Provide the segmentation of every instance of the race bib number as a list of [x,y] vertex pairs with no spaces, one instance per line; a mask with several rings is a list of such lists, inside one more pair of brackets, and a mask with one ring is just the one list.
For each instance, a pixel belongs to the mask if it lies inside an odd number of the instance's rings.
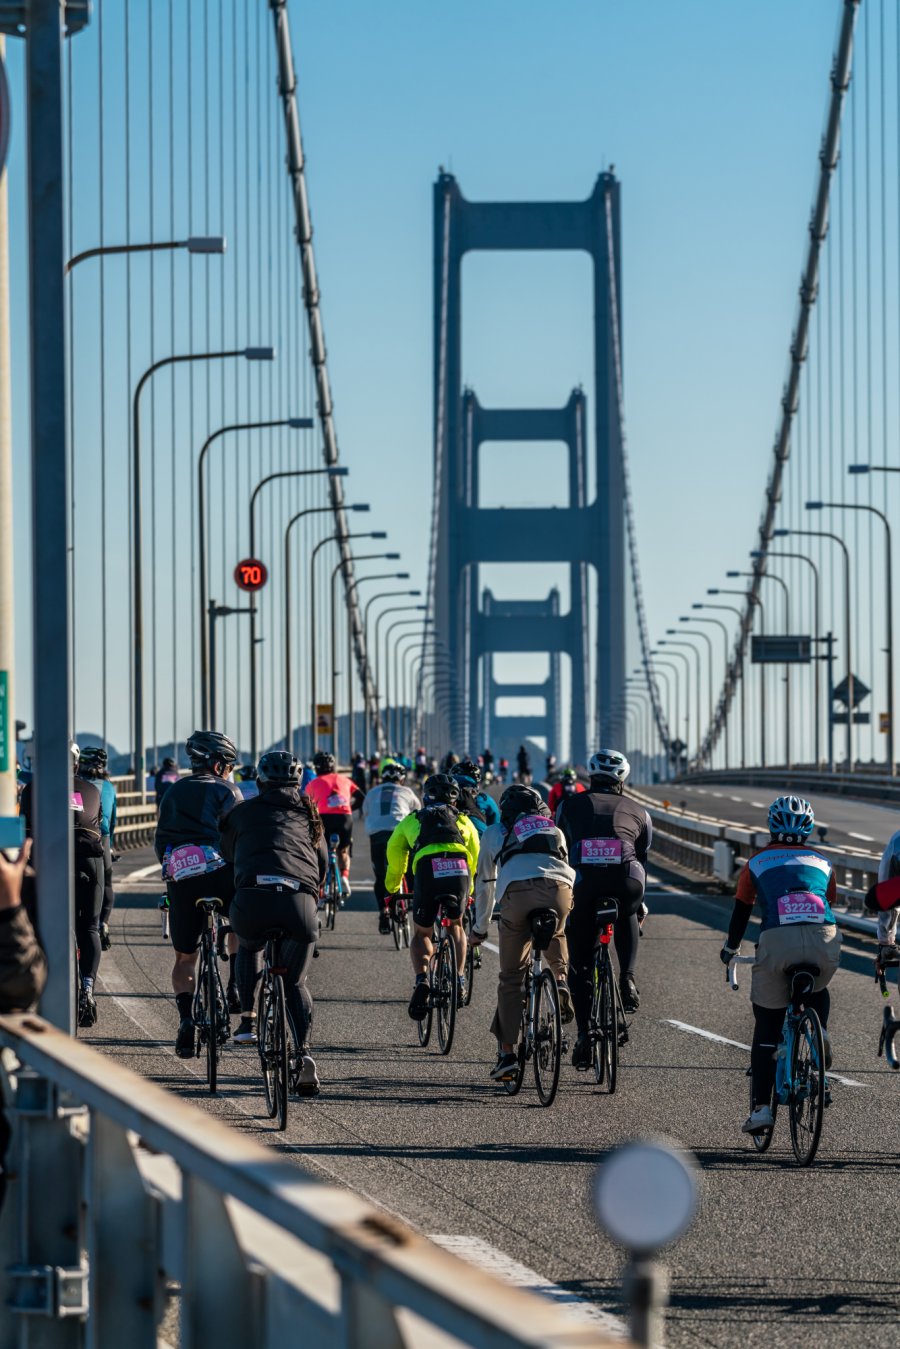
[[294,891],[299,890],[299,882],[292,878],[279,875],[257,875],[256,880],[257,886],[285,886]]
[[172,850],[167,859],[166,866],[167,878],[176,882],[186,878],[206,874],[208,867],[207,851],[202,847],[194,845],[184,845]]
[[468,874],[468,866],[466,860],[462,857],[432,857],[432,864],[433,876],[442,877],[463,874]]
[[779,924],[784,925],[795,923],[814,923],[823,924],[825,920],[825,900],[821,897],[809,892],[796,892],[779,897],[778,904]]
[[81,792],[73,791],[70,798],[70,810],[78,812],[82,812],[84,808]]
[[545,832],[555,829],[553,819],[540,815],[526,815],[517,820],[513,826],[513,830],[518,841],[522,841],[538,833]]
[[339,811],[345,809],[347,805],[346,799],[338,793],[331,793],[327,799],[326,807],[327,811],[332,812]]
[[618,839],[595,838],[582,840],[580,861],[584,865],[607,865],[622,864],[622,842]]

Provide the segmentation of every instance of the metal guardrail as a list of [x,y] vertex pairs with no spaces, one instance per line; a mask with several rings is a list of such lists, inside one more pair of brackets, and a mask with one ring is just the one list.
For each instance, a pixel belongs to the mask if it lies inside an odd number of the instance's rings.
[[731,784],[737,786],[779,786],[783,789],[795,789],[900,803],[900,777],[893,777],[880,767],[859,765],[853,773],[838,769],[833,773],[815,767],[801,765],[788,769],[780,767],[699,771],[684,775],[670,783],[673,788],[682,785],[686,787],[698,784]]
[[312,1343],[324,1349],[423,1349],[456,1343],[493,1349],[611,1347],[614,1342],[543,1298],[508,1285],[459,1259],[350,1191],[320,1182],[247,1137],[35,1017],[0,1017],[0,1091],[14,1131],[6,1197],[0,1216],[0,1299],[9,1310],[0,1319],[0,1349],[81,1349],[158,1349],[171,1335],[181,1349],[280,1349]]
[[[653,822],[653,850],[663,858],[680,868],[718,882],[725,891],[732,887],[723,877],[723,867],[716,854],[716,844],[723,844],[730,850],[737,873],[752,854],[770,841],[769,831],[757,831],[690,813],[664,808],[654,799],[634,789],[628,793],[648,809]],[[879,857],[873,854],[840,851],[816,841],[815,847],[829,858],[835,869],[839,894],[843,902],[836,915],[839,925],[860,933],[875,936],[876,920],[865,912],[862,901],[866,892],[877,879]]]

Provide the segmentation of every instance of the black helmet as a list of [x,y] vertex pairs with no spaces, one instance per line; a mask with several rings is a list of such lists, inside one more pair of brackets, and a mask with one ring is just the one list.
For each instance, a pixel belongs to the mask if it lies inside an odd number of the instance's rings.
[[542,797],[537,790],[522,784],[513,784],[504,791],[499,800],[499,807],[502,823],[509,828],[521,814],[547,814],[547,809]]
[[213,731],[194,731],[186,742],[185,749],[193,765],[221,763],[227,766],[233,765],[237,757],[236,747],[230,739],[221,733]]
[[466,758],[457,763],[452,766],[450,771],[452,776],[457,779],[463,779],[475,785],[479,783],[482,775],[479,767],[470,759]]
[[325,751],[318,751],[313,758],[313,765],[315,770],[318,775],[322,775],[333,773],[336,768],[336,760],[332,753]]
[[90,747],[81,750],[79,761],[79,774],[89,778],[103,775],[106,771],[108,762],[107,751],[100,747]]
[[299,783],[301,768],[296,758],[290,753],[286,751],[269,751],[260,758],[256,774],[260,785],[294,785]]
[[255,781],[258,776],[258,770],[256,766],[251,764],[244,764],[241,769],[241,778],[245,781]]
[[423,789],[423,798],[426,805],[441,803],[455,805],[459,798],[459,787],[454,778],[447,774],[439,773],[431,776],[425,781]]
[[168,756],[163,759],[161,767],[164,769],[171,770],[177,767],[176,761],[172,756]]
[[389,782],[402,783],[406,780],[407,772],[403,764],[396,761],[385,763],[381,770],[381,777],[384,782]]

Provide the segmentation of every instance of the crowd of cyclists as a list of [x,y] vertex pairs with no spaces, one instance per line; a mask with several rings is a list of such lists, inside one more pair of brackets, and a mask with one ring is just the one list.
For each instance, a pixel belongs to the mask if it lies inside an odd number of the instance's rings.
[[[576,1022],[571,1066],[586,1071],[593,1061],[589,1021],[599,910],[614,907],[612,927],[622,1009],[632,1015],[641,1007],[636,971],[652,835],[650,816],[626,790],[630,764],[618,749],[598,749],[583,774],[547,761],[549,783],[533,785],[530,757],[521,747],[515,780],[506,786],[507,765],[486,750],[476,759],[449,753],[438,763],[422,749],[370,762],[355,755],[349,774],[340,772],[332,754],[320,750],[307,765],[286,751],[268,751],[255,766],[239,766],[236,745],[220,731],[195,731],[186,742],[187,775],[169,758],[156,772],[158,819],[154,847],[165,879],[174,962],[171,981],[178,1015],[175,1050],[184,1059],[195,1055],[194,1001],[197,953],[205,918],[197,900],[217,898],[229,924],[226,1012],[240,1015],[235,1044],[257,1043],[256,998],[266,940],[280,934],[289,1025],[296,1049],[291,1064],[291,1087],[298,1095],[317,1095],[321,1085],[312,1052],[314,1007],[308,980],[320,933],[319,916],[330,851],[337,861],[343,899],[349,896],[354,813],[358,813],[369,845],[379,935],[389,934],[397,897],[407,893],[412,917],[410,1018],[420,1022],[429,1010],[428,972],[437,922],[446,924],[456,959],[459,1006],[465,1006],[467,947],[480,949],[497,919],[499,962],[496,1007],[489,1027],[498,1047],[490,1077],[504,1083],[516,1073],[525,971],[531,957],[533,916],[540,912],[550,921],[542,960],[555,978],[562,1023]],[[761,919],[752,976],[751,1110],[743,1131],[755,1134],[772,1127],[776,1056],[794,971],[810,971],[809,999],[824,1029],[825,1068],[831,1065],[828,985],[839,965],[841,942],[833,911],[837,881],[830,857],[808,844],[816,820],[809,801],[783,795],[768,810],[769,843],[742,868],[721,960],[728,966],[737,956],[755,906]],[[76,928],[80,981],[78,1021],[87,1028],[97,1021],[95,985],[112,913],[117,800],[104,749],[72,745]],[[900,963],[896,939],[900,886],[900,830],[890,839],[867,904],[878,914],[879,969]],[[31,784],[21,790],[20,808],[31,835]]]

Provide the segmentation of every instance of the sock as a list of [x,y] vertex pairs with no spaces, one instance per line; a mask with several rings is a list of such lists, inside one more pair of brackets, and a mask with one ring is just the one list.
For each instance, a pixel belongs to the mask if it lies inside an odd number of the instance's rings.
[[192,1013],[193,994],[189,993],[181,993],[176,995],[175,999],[177,1008],[182,1019],[190,1018]]
[[89,976],[84,976],[82,979],[82,988],[85,993],[90,994],[92,993],[94,981],[93,977]]
[[417,974],[415,978],[415,983],[417,986],[427,981],[427,974]]

